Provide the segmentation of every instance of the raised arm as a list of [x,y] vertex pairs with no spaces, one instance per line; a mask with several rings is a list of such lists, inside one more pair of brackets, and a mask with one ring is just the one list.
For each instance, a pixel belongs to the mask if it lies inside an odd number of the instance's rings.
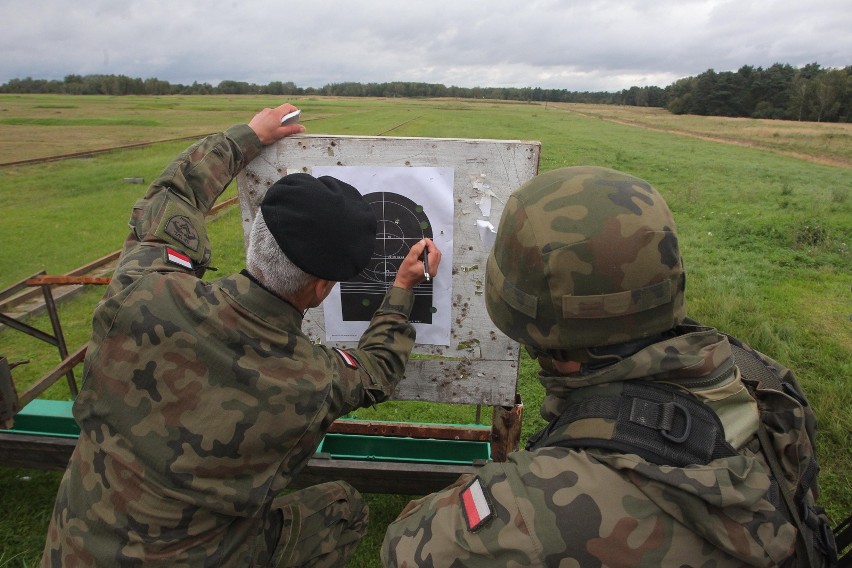
[[[190,268],[200,274],[210,261],[211,251],[206,232],[204,217],[233,178],[253,159],[258,155],[263,145],[270,144],[286,136],[303,132],[306,128],[299,124],[281,126],[280,121],[283,116],[295,108],[288,103],[272,109],[268,107],[256,114],[248,124],[236,125],[221,133],[209,136],[194,144],[178,156],[149,187],[145,196],[134,205],[130,223],[131,233],[128,237],[119,270],[125,269],[129,272],[164,269]],[[172,248],[179,256],[189,259],[184,266],[169,264],[169,254],[147,247],[139,248],[142,243],[149,245],[162,244]]]

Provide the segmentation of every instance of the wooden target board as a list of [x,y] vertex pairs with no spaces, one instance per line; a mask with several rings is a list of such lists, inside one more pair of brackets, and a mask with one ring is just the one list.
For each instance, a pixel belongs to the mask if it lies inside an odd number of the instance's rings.
[[[491,246],[481,227],[490,223],[496,231],[508,195],[538,173],[541,143],[534,141],[302,135],[286,138],[266,148],[238,177],[239,192],[244,238],[248,237],[250,228],[266,190],[282,176],[298,172],[313,173],[314,168],[344,167],[348,166],[382,168],[404,167],[452,168],[453,187],[451,293],[449,345],[417,344],[403,379],[394,393],[394,399],[507,406],[515,405],[519,352],[518,344],[501,333],[490,321],[484,303],[485,265]],[[355,342],[327,341],[323,306],[308,311],[302,329],[312,340],[342,347],[355,347]],[[379,278],[367,273],[362,278],[362,284],[378,282]],[[408,204],[394,196],[394,206],[407,208]],[[482,205],[490,201],[490,208]]]

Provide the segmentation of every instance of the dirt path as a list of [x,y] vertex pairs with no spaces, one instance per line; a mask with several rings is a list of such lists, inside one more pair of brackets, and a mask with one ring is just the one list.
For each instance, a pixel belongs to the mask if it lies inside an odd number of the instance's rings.
[[825,156],[817,156],[810,154],[781,150],[764,145],[757,141],[736,138],[716,136],[670,128],[658,127],[639,121],[622,119],[595,112],[584,112],[572,107],[555,107],[588,118],[598,119],[617,124],[635,127],[653,131],[684,136],[691,138],[768,151],[776,154],[799,159],[813,163],[837,167],[852,168],[852,160]]

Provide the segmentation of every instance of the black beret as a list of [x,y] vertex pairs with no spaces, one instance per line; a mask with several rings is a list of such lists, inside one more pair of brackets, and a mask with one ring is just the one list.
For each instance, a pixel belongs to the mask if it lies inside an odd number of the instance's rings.
[[260,207],[265,223],[281,249],[292,262],[306,273],[331,281],[345,281],[357,275],[366,267],[373,253],[377,222],[371,206],[354,187],[331,176],[314,177],[305,173],[295,173],[283,177],[267,190]]

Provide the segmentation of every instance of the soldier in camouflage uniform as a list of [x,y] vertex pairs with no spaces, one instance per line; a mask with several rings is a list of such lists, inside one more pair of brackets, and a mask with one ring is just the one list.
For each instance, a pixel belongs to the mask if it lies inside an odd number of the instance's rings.
[[[516,191],[507,203],[487,266],[486,303],[491,319],[504,333],[520,342],[541,365],[539,379],[547,391],[541,413],[551,424],[504,463],[490,463],[441,492],[411,502],[388,529],[382,548],[382,561],[390,567],[603,566],[640,567],[679,566],[780,566],[795,561],[797,529],[784,512],[777,485],[757,438],[764,417],[734,361],[728,336],[686,318],[683,269],[673,219],[662,197],[646,182],[620,172],[596,167],[572,167],[541,174]],[[813,456],[813,414],[793,396],[772,390],[772,405],[785,408],[776,424],[768,424],[768,437],[793,481],[805,477]],[[793,376],[779,364],[751,350],[754,358],[789,380]],[[807,488],[804,498],[812,509],[816,488]],[[681,445],[691,451],[671,451]]]
[[[131,231],[107,293],[95,311],[81,389],[73,408],[82,432],[59,489],[42,560],[43,566],[342,566],[367,528],[367,507],[348,483],[330,483],[279,496],[305,465],[333,421],[353,409],[385,400],[402,375],[416,335],[408,318],[413,302],[412,287],[425,277],[420,256],[427,247],[432,274],[437,270],[441,254],[429,240],[413,245],[357,349],[342,351],[315,344],[300,330],[304,310],[320,304],[336,281],[356,275],[371,257],[377,224],[371,210],[355,189],[332,178],[315,179],[303,173],[284,177],[267,191],[247,246],[247,271],[211,281],[199,279],[212,258],[203,218],[233,177],[269,143],[305,130],[301,125],[280,126],[281,117],[296,108],[287,104],[258,113],[249,123],[203,139],[178,157],[153,184],[132,210]],[[294,264],[284,276],[275,276],[288,259]]]

